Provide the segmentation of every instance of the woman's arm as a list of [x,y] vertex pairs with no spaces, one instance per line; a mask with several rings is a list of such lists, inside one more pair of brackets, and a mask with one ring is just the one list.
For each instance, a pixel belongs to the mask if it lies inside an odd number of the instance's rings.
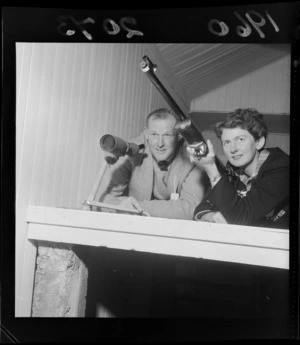
[[195,211],[195,216],[206,210],[208,205],[211,210],[216,210],[220,211],[228,223],[244,225],[253,224],[262,218],[285,199],[289,196],[289,166],[282,166],[281,168],[273,167],[264,171],[252,184],[250,191],[243,197],[236,191],[242,186],[242,182],[231,182],[227,176],[222,177],[219,181],[206,197],[203,203],[198,206]]

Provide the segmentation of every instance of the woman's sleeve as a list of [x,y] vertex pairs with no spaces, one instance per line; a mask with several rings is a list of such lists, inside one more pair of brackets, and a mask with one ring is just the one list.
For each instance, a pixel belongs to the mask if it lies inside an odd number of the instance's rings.
[[203,202],[195,209],[195,217],[199,218],[205,211],[205,209],[220,211],[229,224],[249,225],[254,223],[262,218],[269,212],[289,196],[289,168],[287,164],[279,168],[275,166],[267,170],[252,184],[251,188],[244,197],[237,193],[237,189],[235,184],[229,180],[228,176],[223,176],[206,197]]

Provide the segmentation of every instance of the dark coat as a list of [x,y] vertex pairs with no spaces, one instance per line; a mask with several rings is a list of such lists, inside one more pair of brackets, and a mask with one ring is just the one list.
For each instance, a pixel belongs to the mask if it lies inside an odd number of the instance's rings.
[[245,187],[238,177],[230,175],[223,175],[217,184],[206,195],[204,199],[196,208],[194,214],[195,219],[200,219],[202,215],[210,211],[220,211],[229,224],[248,225],[283,229],[289,227],[289,156],[278,148],[268,148],[270,153],[266,160],[262,165],[256,178],[252,181],[251,188],[244,198],[237,193],[237,190],[245,189]]

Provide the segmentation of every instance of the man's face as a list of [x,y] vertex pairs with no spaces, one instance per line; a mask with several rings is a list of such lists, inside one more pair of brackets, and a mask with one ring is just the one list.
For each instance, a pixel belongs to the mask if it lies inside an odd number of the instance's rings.
[[259,149],[264,145],[264,137],[256,141],[254,137],[246,130],[236,127],[238,128],[224,128],[221,137],[221,139],[225,155],[231,164],[236,167],[242,167],[247,166],[245,172],[250,176],[254,171],[255,165],[254,161]]
[[177,131],[175,128],[176,120],[172,117],[168,117],[163,119],[155,118],[149,118],[148,126],[145,130],[146,137],[148,141],[149,147],[152,154],[157,161],[161,161],[168,160],[172,155],[175,151],[177,144],[178,140],[178,136]]

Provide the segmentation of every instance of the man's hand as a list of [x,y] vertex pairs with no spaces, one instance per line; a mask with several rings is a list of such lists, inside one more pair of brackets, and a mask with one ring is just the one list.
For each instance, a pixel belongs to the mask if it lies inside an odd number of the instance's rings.
[[217,211],[219,212],[211,212],[207,213],[203,216],[201,217],[200,221],[211,222],[216,223],[220,223],[227,224],[227,222],[226,220],[221,213],[221,212]]
[[144,212],[141,206],[137,200],[133,197],[131,196],[123,199],[122,202],[117,206],[120,206],[129,209],[137,211],[144,214],[145,215],[149,215],[148,213]]

